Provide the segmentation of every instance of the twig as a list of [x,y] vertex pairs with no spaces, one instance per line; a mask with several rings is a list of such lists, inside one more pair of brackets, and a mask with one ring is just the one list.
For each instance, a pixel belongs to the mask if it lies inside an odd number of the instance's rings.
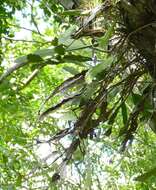
[[37,31],[27,28],[23,27],[24,26],[19,26],[15,24],[7,23],[8,25],[18,28],[26,30],[34,33],[39,35],[44,36],[43,34],[37,32]]
[[38,43],[43,44],[50,43],[52,42],[42,42],[34,40],[30,40],[20,39],[16,39],[4,36],[2,38],[6,39],[5,40],[15,41],[19,42],[18,41],[29,43]]
[[41,120],[47,115],[53,111],[59,108],[63,105],[77,97],[81,95],[82,94],[76,94],[76,95],[69,97],[68,98],[63,100],[59,103],[54,106],[51,107],[44,112],[39,116],[39,120]]
[[156,21],[153,21],[153,22],[146,24],[142,26],[141,26],[135,30],[129,33],[127,37],[126,36],[125,41],[127,41],[131,36],[135,34],[141,30],[142,30],[152,25],[152,24],[156,24]]
[[34,0],[32,0],[32,4],[29,3],[29,4],[31,8],[31,20],[34,25],[36,28],[39,34],[41,34],[37,23],[34,17],[33,10],[34,12],[34,7],[33,6]]
[[92,45],[86,45],[88,46],[84,46],[76,48],[71,49],[67,49],[67,51],[74,51],[88,48],[92,48]]
[[50,99],[55,95],[60,92],[66,90],[70,88],[74,85],[78,83],[79,85],[80,81],[84,80],[84,77],[87,71],[88,70],[85,70],[81,72],[82,73],[77,74],[74,76],[69,78],[62,83],[53,90],[50,94],[50,95],[47,96],[44,101],[41,105],[39,111],[40,112],[44,106],[46,102]]
[[7,71],[0,76],[0,84],[1,84],[3,80],[7,77],[13,72],[18,69],[26,65],[28,62],[26,61],[27,62],[18,63],[9,68]]
[[26,80],[24,83],[24,85],[22,89],[26,87],[37,75],[42,67],[38,67],[40,68],[34,70],[31,74]]
[[10,38],[5,36],[1,37],[7,40],[17,41],[18,43],[18,41],[21,42],[19,41],[24,42],[28,43],[26,42],[31,43],[35,43],[44,44],[42,45],[49,43],[51,43],[51,41],[41,42],[42,41],[32,40],[18,39]]

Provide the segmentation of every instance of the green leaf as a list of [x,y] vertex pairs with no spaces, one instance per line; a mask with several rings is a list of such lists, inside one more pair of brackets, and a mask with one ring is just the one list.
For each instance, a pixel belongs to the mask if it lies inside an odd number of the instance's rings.
[[74,160],[79,161],[83,160],[84,157],[82,153],[79,148],[75,151],[74,156]]
[[20,186],[22,182],[22,177],[24,177],[20,175],[22,174],[18,174],[17,180],[16,181],[16,185],[19,186]]
[[53,55],[55,51],[54,52],[54,48],[50,49],[43,49],[35,51],[34,54],[41,56],[39,57],[43,57],[52,56]]
[[120,106],[118,107],[117,107],[113,113],[111,115],[109,119],[108,124],[111,125],[114,123],[115,119],[116,118],[118,113],[119,113]]
[[16,136],[14,140],[14,143],[16,143],[20,145],[24,145],[28,142],[27,141],[25,137],[17,136]]
[[136,105],[137,104],[141,101],[142,97],[140,94],[137,94],[132,92],[132,99],[134,104]]
[[52,41],[51,43],[53,46],[57,46],[58,44],[58,38],[55,37]]
[[[33,63],[36,58],[38,62],[39,59],[41,59],[44,57],[51,56],[53,55],[55,51],[54,52],[54,48],[52,49],[46,49],[38,50],[31,54],[17,58],[15,61],[15,62],[20,64],[28,62],[31,62],[31,58],[33,61]],[[38,56],[40,57],[37,57]]]
[[89,53],[91,50],[86,48],[86,44],[85,46],[84,43],[79,39],[74,41],[73,42],[73,39],[71,43],[67,49],[69,51],[77,51],[75,50],[80,51],[82,49],[86,49]]
[[105,61],[101,63],[99,64],[98,64],[90,69],[86,75],[86,79],[87,83],[91,83],[92,81],[95,77],[106,69],[107,69],[108,65],[109,65],[113,62],[114,58],[112,57],[107,58],[109,59],[103,60]]
[[67,66],[64,66],[63,69],[73,75],[75,75],[79,73],[78,70],[73,67],[69,66],[71,67]]
[[86,66],[82,63],[84,62],[91,61],[91,58],[89,57],[87,57],[79,55],[74,55],[70,54],[72,55],[65,55],[63,59],[62,60],[63,62],[74,63],[83,67]]
[[64,55],[65,53],[65,47],[64,49],[63,45],[58,45],[60,46],[56,46],[55,49],[55,53],[58,53],[60,55]]
[[119,136],[123,136],[127,131],[127,128],[124,127],[126,126],[122,127],[119,131]]
[[112,26],[110,27],[102,38],[100,38],[99,42],[99,46],[103,48],[107,46],[109,42],[109,40],[111,37],[114,31],[114,25],[110,25]]
[[77,27],[75,24],[73,27],[73,25],[70,27],[64,32],[59,36],[58,41],[59,39],[59,44],[63,44],[69,46],[73,43],[73,38],[72,40],[71,36],[76,29]]
[[147,180],[152,176],[156,176],[156,168],[154,168],[149,171],[135,178],[136,182],[137,181],[143,182]]
[[90,100],[90,99],[94,94],[99,86],[98,86],[97,82],[93,82],[87,85],[84,93],[83,93],[81,102],[86,101],[86,102]]
[[19,63],[19,64],[28,62],[27,56],[23,56],[18,58],[14,61],[17,63]]
[[43,60],[39,55],[32,54],[28,54],[30,55],[27,55],[27,58],[29,62],[39,62]]
[[110,136],[112,132],[112,127],[110,127],[105,131],[104,135],[106,136]]
[[123,120],[123,124],[126,125],[128,116],[127,115],[127,110],[126,103],[124,101],[121,106],[122,114]]

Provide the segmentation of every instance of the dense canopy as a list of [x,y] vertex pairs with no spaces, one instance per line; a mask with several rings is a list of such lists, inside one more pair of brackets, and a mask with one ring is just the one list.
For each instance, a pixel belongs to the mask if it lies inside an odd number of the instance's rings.
[[0,5],[0,22],[1,26],[0,33],[0,95],[1,99],[0,104],[1,109],[0,114],[0,189],[9,190],[24,189],[50,189],[73,189],[77,190],[81,189],[90,190],[95,189],[114,190],[119,189],[123,190],[130,189],[156,189],[156,167],[155,163],[156,149],[156,87],[155,83],[156,77],[156,0],[81,0],[77,1],[73,0],[21,0],[14,1],[3,0]]

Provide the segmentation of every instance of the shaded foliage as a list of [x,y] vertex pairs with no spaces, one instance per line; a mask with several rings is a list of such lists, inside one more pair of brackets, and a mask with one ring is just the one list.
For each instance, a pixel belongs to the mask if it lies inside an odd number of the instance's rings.
[[[100,1],[96,4],[93,0],[89,5],[84,1],[75,3],[75,1],[69,1],[65,4],[61,1],[46,1],[42,0],[39,4],[48,19],[53,21],[57,30],[52,31],[53,40],[45,41],[37,22],[34,18],[34,1],[30,4],[31,10],[31,21],[35,27],[36,31],[33,37],[33,42],[37,44],[30,47],[35,50],[27,53],[23,56],[15,60],[15,64],[10,67],[4,67],[4,71],[0,78],[0,84],[2,101],[1,102],[3,110],[1,120],[4,135],[1,141],[3,149],[1,156],[2,163],[4,163],[1,172],[5,174],[2,178],[3,188],[10,188],[19,187],[26,183],[26,188],[35,188],[34,181],[38,181],[37,185],[40,185],[39,181],[40,177],[44,185],[41,184],[41,189],[54,189],[50,186],[55,183],[56,187],[60,187],[62,183],[56,184],[60,179],[63,180],[63,170],[71,164],[75,166],[78,171],[83,171],[83,165],[87,170],[80,178],[86,179],[86,183],[82,184],[78,187],[71,184],[71,188],[83,189],[91,187],[93,183],[91,175],[90,161],[82,162],[88,155],[87,150],[93,140],[95,144],[98,142],[111,147],[99,150],[108,157],[114,153],[120,148],[117,152],[120,156],[125,153],[130,157],[140,155],[136,162],[140,163],[143,148],[138,150],[141,146],[137,138],[143,140],[146,147],[146,141],[150,142],[149,134],[151,134],[149,127],[156,133],[155,112],[155,31],[156,9],[154,1],[126,1],[122,0],[118,1]],[[57,157],[49,164],[47,163],[48,157],[40,161],[34,152],[35,148],[45,143],[52,145],[54,150],[51,155],[56,153]],[[142,175],[134,178],[139,181],[150,180],[152,176],[155,176],[155,167]],[[12,175],[9,186],[4,179],[6,175],[8,179],[12,171]],[[113,188],[116,186],[112,182],[108,180],[107,188]],[[149,184],[136,185],[136,189],[142,188],[146,188]],[[8,158],[12,151],[13,159],[10,167]],[[7,8],[2,3],[3,11],[2,12],[5,16]],[[100,186],[100,177],[94,182]],[[129,151],[132,145],[137,152]],[[112,173],[113,169],[111,167],[105,168]],[[91,160],[100,158],[95,154]],[[119,171],[116,171],[115,176],[120,177]],[[123,161],[121,165],[124,167],[127,163]],[[149,128],[144,127],[145,123],[148,123]],[[5,126],[12,126],[6,130]],[[62,142],[65,138],[66,146]],[[32,157],[30,164],[28,157]],[[4,169],[11,167],[11,171]],[[17,56],[23,55],[20,51]],[[8,29],[5,30],[1,33],[6,33]],[[51,32],[47,31],[50,37]],[[17,5],[12,5],[15,9]],[[23,125],[27,125],[25,130]],[[13,145],[18,145],[17,149]],[[147,150],[147,155],[151,155]],[[13,158],[21,157],[17,160]],[[151,151],[155,148],[154,144]],[[134,167],[133,171],[137,172]],[[148,165],[147,161],[144,165]],[[22,8],[17,6],[17,9]],[[15,180],[15,186],[13,186]]]

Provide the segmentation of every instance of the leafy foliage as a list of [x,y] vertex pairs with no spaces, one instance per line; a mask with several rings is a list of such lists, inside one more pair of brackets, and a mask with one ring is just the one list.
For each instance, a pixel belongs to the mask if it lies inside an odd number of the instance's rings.
[[[10,3],[11,13],[6,5],[7,1],[2,4],[2,15],[10,15],[9,18],[3,20],[4,28],[1,32],[3,45],[5,49],[5,54],[1,66],[2,73],[0,77],[1,113],[0,118],[1,128],[0,143],[1,183],[2,189],[56,189],[60,188],[77,189],[118,189],[141,189],[154,188],[156,184],[154,179],[155,175],[155,134],[156,130],[155,119],[155,16],[156,9],[154,1],[130,1],[119,0],[92,1],[88,2],[84,1],[39,1],[25,2],[27,9],[27,17],[32,25],[32,29],[23,28],[31,33],[31,40],[20,40],[2,34],[7,34],[8,28],[7,21],[12,22],[12,26],[16,26],[16,19],[13,14],[16,9],[23,10],[23,4]],[[43,22],[47,24],[41,33],[41,28]],[[43,14],[43,18],[38,17],[38,10]],[[74,177],[69,173],[74,172]],[[12,29],[14,33],[17,29]]]

